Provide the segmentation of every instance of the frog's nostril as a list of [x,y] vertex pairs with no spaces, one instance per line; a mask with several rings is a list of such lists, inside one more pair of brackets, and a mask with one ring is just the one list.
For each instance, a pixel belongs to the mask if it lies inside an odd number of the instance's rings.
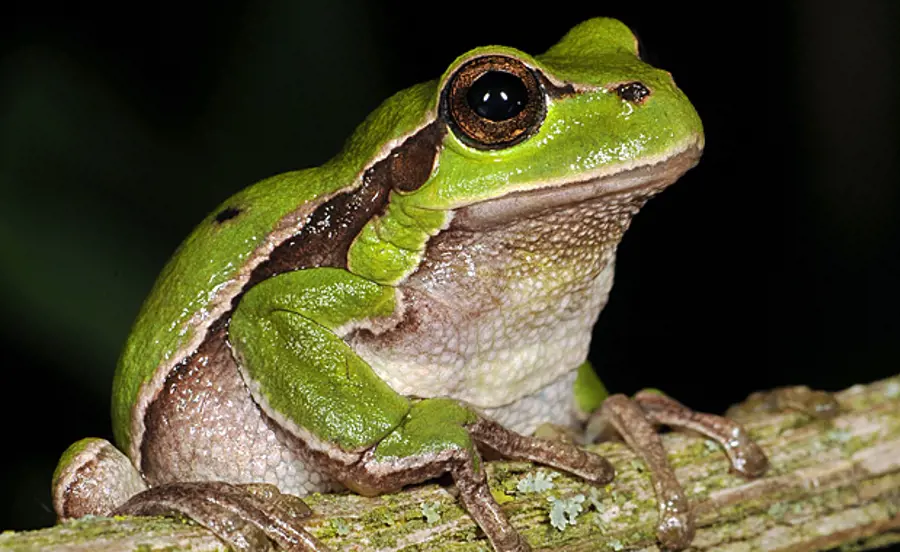
[[615,91],[618,96],[624,100],[634,103],[641,104],[652,92],[644,85],[640,82],[634,81],[627,83],[621,84],[615,87]]

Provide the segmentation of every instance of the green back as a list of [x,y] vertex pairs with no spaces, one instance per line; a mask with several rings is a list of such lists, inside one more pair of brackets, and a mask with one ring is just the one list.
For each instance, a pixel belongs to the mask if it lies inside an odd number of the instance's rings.
[[[391,97],[366,119],[349,139],[341,153],[323,166],[279,175],[262,181],[229,198],[199,224],[180,246],[162,271],[138,315],[120,358],[113,384],[112,416],[116,442],[124,450],[129,450],[132,409],[142,385],[150,380],[158,368],[191,353],[182,349],[195,335],[199,328],[204,328],[213,321],[194,316],[206,311],[217,297],[217,292],[235,277],[245,261],[285,216],[322,197],[358,184],[358,176],[383,145],[421,126],[426,119],[435,97],[435,81],[414,86]],[[239,216],[222,224],[215,223],[215,215],[225,208],[241,209]]]

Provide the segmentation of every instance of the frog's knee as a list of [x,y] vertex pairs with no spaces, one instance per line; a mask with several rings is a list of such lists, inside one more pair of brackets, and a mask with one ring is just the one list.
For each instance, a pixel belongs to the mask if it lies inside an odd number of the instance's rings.
[[71,445],[63,454],[53,475],[52,488],[53,505],[60,522],[88,515],[108,515],[116,508],[133,496],[147,488],[146,483],[127,457],[106,440],[95,438],[85,438]]

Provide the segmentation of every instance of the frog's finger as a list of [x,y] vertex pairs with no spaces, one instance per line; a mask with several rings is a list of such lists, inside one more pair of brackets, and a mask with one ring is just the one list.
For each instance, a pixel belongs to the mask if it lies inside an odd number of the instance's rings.
[[611,464],[603,457],[589,452],[569,443],[559,440],[548,440],[525,436],[509,430],[494,421],[485,418],[481,418],[467,429],[473,439],[488,446],[508,458],[529,461],[546,465],[571,473],[593,483],[600,484],[609,483],[613,479],[615,472]]
[[652,391],[641,391],[635,395],[634,399],[651,419],[657,423],[676,428],[682,428],[697,432],[715,441],[723,448],[735,471],[747,477],[757,477],[763,474],[768,467],[768,461],[762,449],[750,438],[747,432],[740,424],[724,417],[693,411],[666,395]]
[[650,469],[654,489],[658,504],[659,516],[657,528],[657,537],[662,545],[668,550],[681,550],[687,547],[693,539],[695,528],[694,517],[684,492],[668,462],[665,451],[654,426],[636,402],[621,394],[616,394],[606,398],[602,404],[599,413],[622,437],[628,446],[638,454]]
[[496,551],[527,552],[532,549],[524,539],[512,526],[491,493],[484,474],[483,463],[478,462],[477,467],[470,457],[452,467],[451,472],[460,495],[460,500],[488,537]]
[[272,486],[251,485],[247,490],[227,482],[178,482],[157,486],[136,495],[115,511],[114,515],[183,515],[204,526],[235,551],[252,551],[268,549],[270,540],[287,552],[326,552],[330,550],[309,534],[298,522],[309,510],[295,508],[297,499],[282,500],[282,495]]

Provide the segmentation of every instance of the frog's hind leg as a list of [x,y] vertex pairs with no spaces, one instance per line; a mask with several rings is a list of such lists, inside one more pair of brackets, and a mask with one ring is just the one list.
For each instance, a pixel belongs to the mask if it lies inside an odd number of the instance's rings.
[[125,455],[106,440],[97,438],[85,438],[71,445],[63,454],[53,475],[52,490],[53,506],[59,520],[63,522],[88,515],[107,516],[117,507],[133,496],[147,489],[148,485],[139,472]]
[[286,552],[323,552],[329,550],[313,537],[299,524],[300,520],[310,515],[310,510],[301,499],[279,492],[275,486],[267,484],[251,484],[235,485],[223,482],[177,482],[154,487],[135,496],[114,511],[114,515],[183,515],[204,526],[235,551],[253,551],[270,549],[270,540]]
[[251,484],[235,485],[222,482],[180,482],[164,484],[150,488],[128,458],[106,440],[91,438],[77,442],[64,453],[53,479],[53,503],[61,522],[89,515],[103,516],[122,515],[183,515],[206,527],[221,540],[236,550],[264,550],[270,548],[269,540],[289,551],[323,552],[327,549],[306,532],[297,522],[309,515],[309,509],[300,498],[279,492],[275,486],[267,484]]
[[640,392],[632,399],[621,394],[611,395],[605,399],[589,424],[589,429],[598,434],[597,427],[610,426],[644,461],[650,470],[659,510],[657,536],[664,548],[679,550],[687,547],[693,539],[695,528],[693,514],[684,492],[669,462],[655,426],[662,425],[698,432],[718,442],[725,450],[735,470],[748,477],[760,476],[769,464],[760,447],[751,440],[744,429],[737,423],[722,417],[693,411],[661,393],[649,390]]

